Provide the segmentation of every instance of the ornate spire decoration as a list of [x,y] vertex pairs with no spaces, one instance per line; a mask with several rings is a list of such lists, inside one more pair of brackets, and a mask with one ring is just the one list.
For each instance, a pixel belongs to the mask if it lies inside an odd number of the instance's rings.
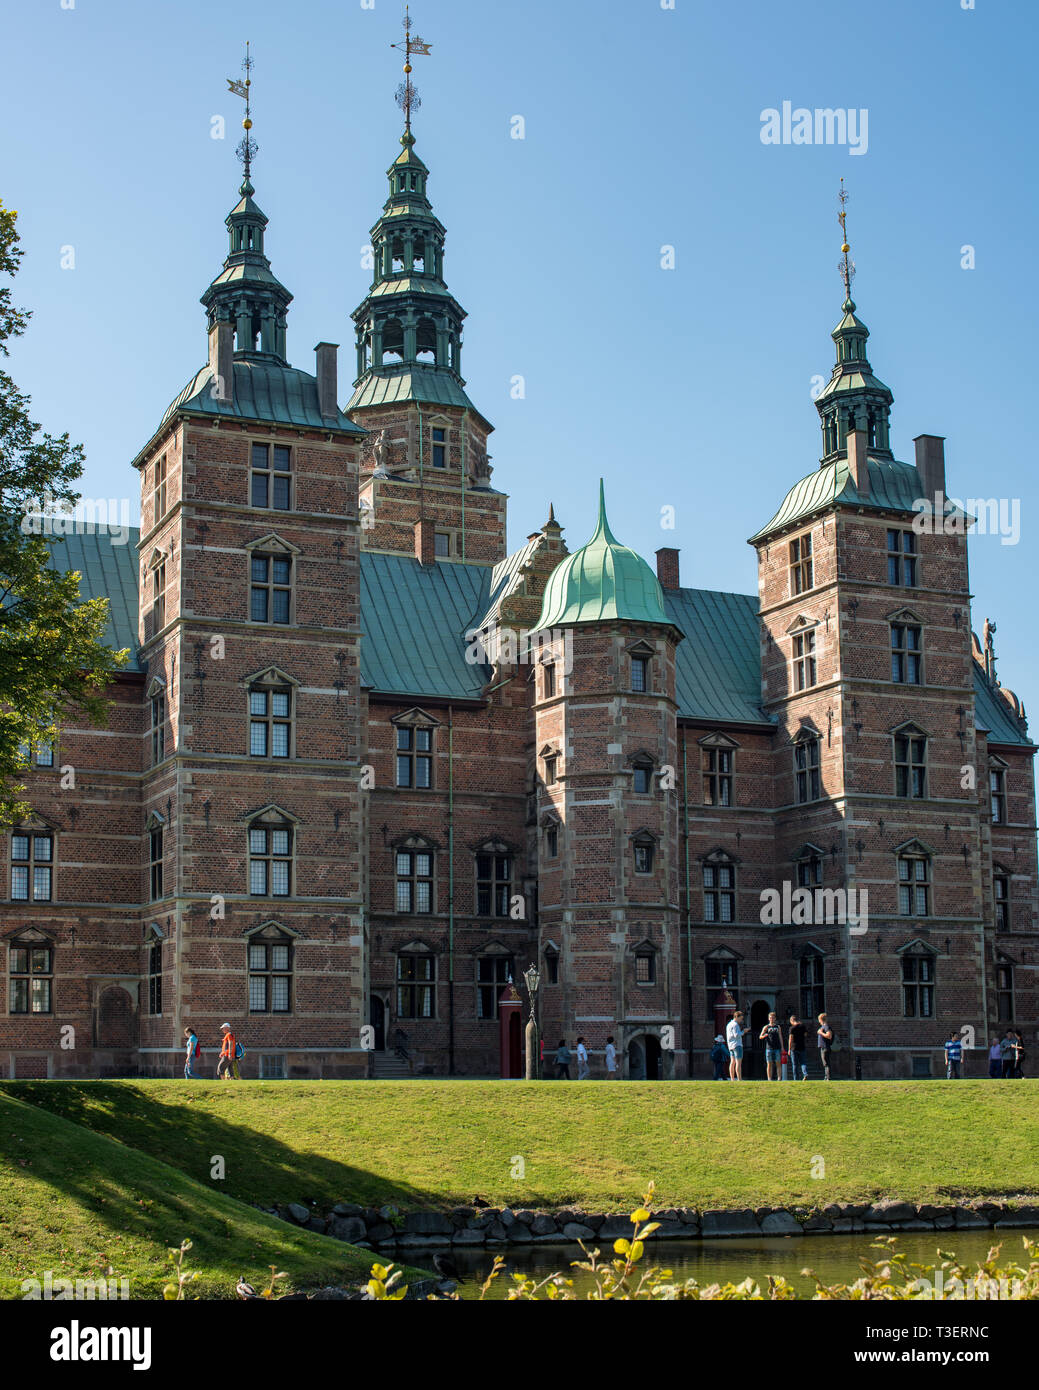
[[405,115],[405,136],[411,136],[411,121],[412,111],[421,107],[421,100],[410,76],[412,71],[411,58],[415,56],[428,56],[431,50],[431,45],[412,33],[413,22],[410,17],[409,8],[406,4],[403,24],[405,39],[403,43],[395,43],[390,46],[403,51],[405,56],[403,71],[406,79],[397,87],[396,100]]
[[248,42],[243,62],[244,80],[227,78],[229,91],[245,101],[244,135],[235,152],[243,164],[244,176],[239,192],[241,198],[225,220],[229,235],[229,250],[222,270],[202,297],[210,332],[219,321],[234,323],[234,355],[251,354],[286,363],[286,312],[293,295],[275,278],[263,246],[268,219],[254,200],[250,168],[259,148],[252,137],[251,94],[253,61]]
[[867,357],[868,328],[856,315],[856,305],[851,296],[851,284],[857,270],[850,254],[846,223],[849,196],[842,177],[840,184],[838,220],[842,234],[840,272],[844,290],[841,321],[831,334],[838,352],[830,381],[814,402],[820,415],[823,437],[822,467],[847,456],[847,437],[858,429],[866,434],[869,456],[882,459],[892,459],[889,434],[892,391],[874,375]]

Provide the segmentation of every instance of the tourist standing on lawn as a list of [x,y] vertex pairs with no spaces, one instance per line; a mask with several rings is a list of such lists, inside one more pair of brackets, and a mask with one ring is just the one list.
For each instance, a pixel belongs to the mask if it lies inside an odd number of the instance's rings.
[[1024,1040],[1020,1030],[1013,1030],[1012,1034],[1013,1042],[1013,1050],[1012,1054],[1013,1064],[1012,1076],[1023,1079],[1022,1063],[1025,1057]]
[[789,1021],[788,1050],[790,1057],[792,1080],[807,1080],[806,1052],[806,1026],[799,1021],[796,1014],[791,1013]]
[[221,1026],[222,1041],[220,1055],[217,1067],[217,1077],[225,1079],[240,1079],[240,1075],[237,1058],[237,1041],[229,1023],[224,1022]]
[[1001,1064],[1001,1077],[1005,1079],[1013,1076],[1014,1058],[1014,1038],[1012,1032],[1008,1027],[1000,1040]]
[[778,1023],[777,1015],[774,1011],[769,1013],[767,1023],[763,1028],[758,1039],[765,1042],[765,1050],[766,1072],[768,1080],[778,1080],[780,1075],[780,1065],[782,1050],[782,1036],[781,1029]]
[[944,1047],[947,1075],[947,1079],[957,1079],[961,1078],[962,1044],[959,1034],[953,1029]]
[[557,1079],[571,1079],[570,1074],[570,1069],[571,1053],[566,1043],[565,1039],[561,1039],[556,1052]]
[[820,1060],[823,1067],[825,1080],[829,1081],[831,1077],[830,1064],[832,1046],[834,1039],[833,1031],[828,1023],[826,1013],[821,1013],[818,1017],[817,1039],[819,1050]]
[[616,1050],[613,1036],[609,1035],[606,1041],[605,1056],[606,1076],[608,1080],[618,1079],[618,1074]]
[[577,1047],[578,1081],[588,1079],[590,1072],[587,1047],[583,1036],[577,1037]]
[[729,1067],[729,1080],[734,1081],[742,1080],[743,1039],[745,1034],[749,1032],[749,1026],[743,1027],[744,1014],[738,1010],[728,1024],[726,1030],[726,1038],[730,1060]]
[[719,1033],[715,1038],[710,1054],[710,1058],[714,1067],[714,1080],[725,1079],[725,1070],[729,1057],[724,1036]]
[[989,1078],[998,1079],[1002,1076],[1002,1057],[999,1039],[993,1038],[989,1053]]
[[197,1036],[193,1027],[189,1026],[184,1029],[186,1041],[184,1072],[185,1079],[201,1079],[198,1072],[194,1070],[195,1059],[200,1056],[201,1051]]

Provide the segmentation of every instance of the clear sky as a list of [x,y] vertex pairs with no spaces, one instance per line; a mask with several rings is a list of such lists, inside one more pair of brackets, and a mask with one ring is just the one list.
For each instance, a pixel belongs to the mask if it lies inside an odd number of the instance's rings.
[[[613,530],[643,554],[678,545],[684,584],[752,593],[755,555],[745,543],[821,453],[812,378],[829,376],[840,303],[837,185],[845,177],[858,313],[869,326],[872,367],[894,392],[893,449],[911,461],[915,434],[945,434],[951,496],[1007,499],[1021,508],[1018,543],[981,535],[970,542],[975,627],[994,619],[1000,677],[1031,705],[1039,699],[1039,644],[1034,640],[1036,473],[1033,303],[1037,204],[1034,58],[1039,22],[1035,0],[874,0],[862,6],[810,0],[529,0],[415,0],[415,30],[434,47],[415,61],[417,150],[431,169],[430,198],[448,229],[446,279],[468,312],[463,359],[470,397],[497,427],[491,441],[496,484],[511,494],[511,545],[542,524],[551,499],[573,549],[593,530],[597,477],[604,475]],[[225,255],[224,217],[236,199],[241,110],[224,79],[239,76],[244,40],[252,41],[257,200],[270,218],[267,245],[275,273],[296,297],[289,313],[289,358],[310,371],[319,339],[341,342],[341,399],[347,399],[353,362],[351,313],[368,286],[361,253],[386,194],[385,170],[398,151],[399,0],[79,0],[0,0],[4,48],[0,196],[17,210],[26,254],[15,297],[36,315],[8,365],[45,427],[86,443],[84,496],[137,499],[131,460],[207,353],[200,297]],[[785,103],[868,112],[866,152],[835,144],[763,144],[761,112]],[[227,138],[212,139],[214,116],[225,117]],[[660,528],[663,507],[674,507],[675,529]],[[510,396],[514,376],[525,378],[525,399]],[[661,268],[664,246],[674,247],[674,269]],[[518,115],[526,138],[510,138]]]

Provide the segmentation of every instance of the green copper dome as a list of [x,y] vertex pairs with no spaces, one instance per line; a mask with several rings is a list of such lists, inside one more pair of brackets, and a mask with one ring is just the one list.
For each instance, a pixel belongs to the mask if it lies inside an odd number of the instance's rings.
[[660,584],[645,560],[634,551],[618,542],[610,529],[606,514],[603,484],[601,480],[598,524],[589,542],[560,563],[550,576],[546,587],[541,614],[536,627],[542,629],[618,619],[629,621],[667,625]]

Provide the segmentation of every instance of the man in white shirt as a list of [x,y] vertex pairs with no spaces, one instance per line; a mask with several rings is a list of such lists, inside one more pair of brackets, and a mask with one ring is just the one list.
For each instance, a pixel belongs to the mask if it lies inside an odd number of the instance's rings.
[[618,1079],[619,1074],[617,1064],[617,1057],[613,1034],[607,1038],[605,1050],[605,1061],[607,1080]]
[[726,1026],[726,1040],[730,1056],[729,1075],[729,1080],[742,1080],[743,1037],[749,1030],[749,1026],[743,1027],[744,1014],[738,1010]]
[[577,1038],[578,1081],[583,1080],[589,1077],[590,1072],[587,1047],[583,1036]]

